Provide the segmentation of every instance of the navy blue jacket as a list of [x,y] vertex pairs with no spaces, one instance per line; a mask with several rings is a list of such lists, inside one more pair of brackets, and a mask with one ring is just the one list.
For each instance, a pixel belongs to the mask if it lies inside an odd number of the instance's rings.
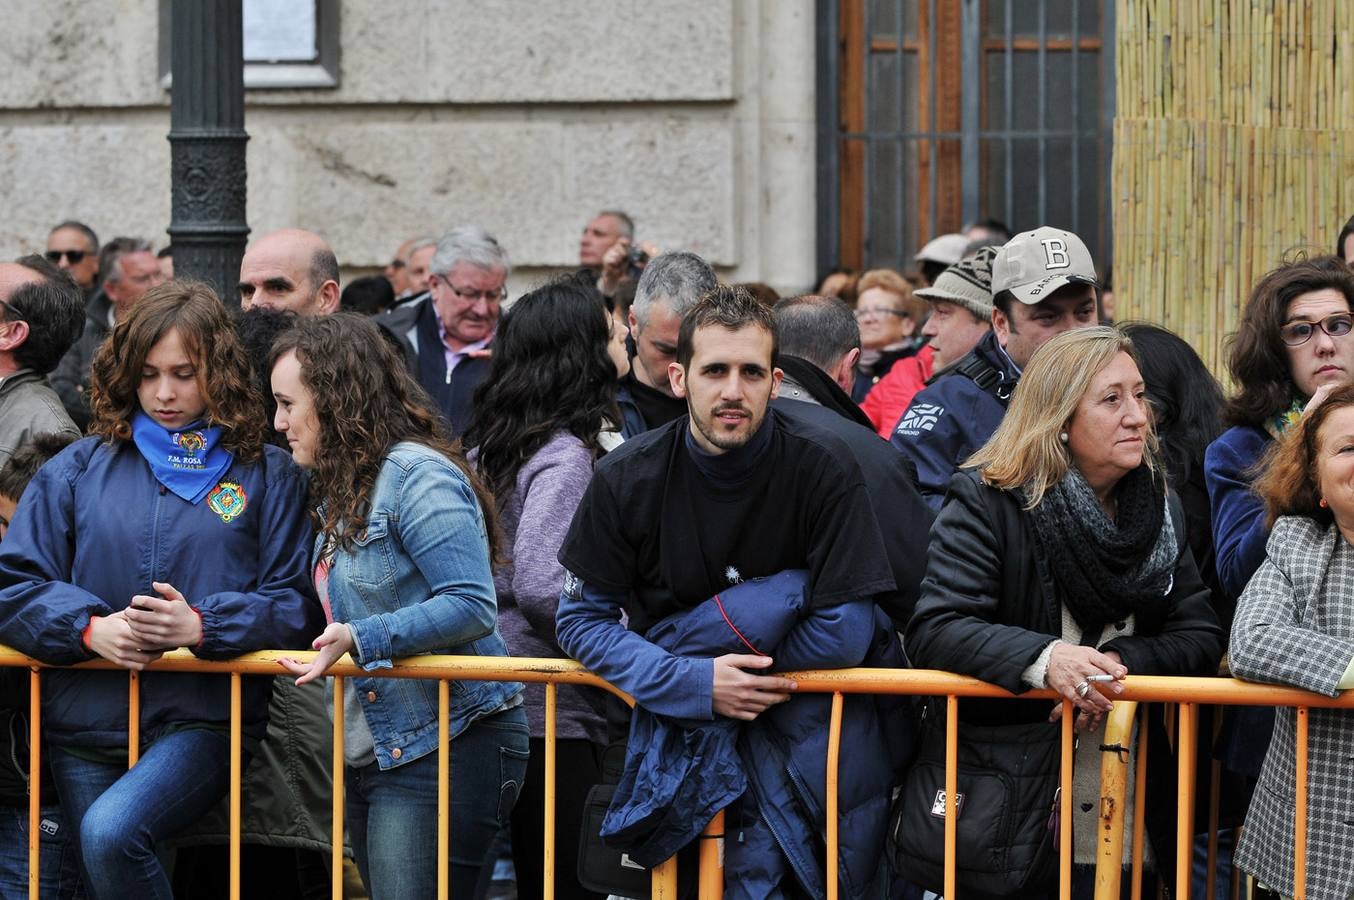
[[1252,488],[1256,467],[1273,440],[1263,429],[1251,426],[1237,426],[1226,431],[1207,447],[1204,460],[1205,483],[1210,498],[1217,571],[1224,591],[1234,603],[1252,576],[1264,561],[1269,530],[1264,525],[1265,515],[1263,502]]
[[[127,607],[135,594],[152,594],[151,581],[172,583],[201,615],[204,641],[192,651],[203,659],[225,659],[258,649],[301,649],[325,627],[308,568],[312,530],[306,515],[306,481],[284,450],[265,445],[263,460],[247,464],[234,462],[220,481],[236,485],[245,507],[227,523],[205,500],[195,505],[162,488],[131,442],[106,443],[94,436],[74,443],[42,468],[26,490],[0,551],[0,641],[45,662],[68,666],[94,657],[81,641],[91,616],[106,616]],[[127,745],[128,681],[126,672],[54,670],[43,674],[43,730],[54,744],[111,747]],[[166,729],[201,723],[224,728],[229,724],[229,678],[222,675],[146,672],[141,675],[141,730],[147,744]],[[273,679],[257,676],[244,678],[243,721],[247,735],[262,737]]]
[[[1003,419],[1010,396],[1021,373],[997,342],[995,332],[989,331],[967,356],[915,396],[895,427],[891,444],[910,458],[916,467],[920,491],[931,508],[939,511],[952,477],[966,459],[986,443]],[[997,381],[993,391],[986,390],[959,371],[972,356],[982,361],[995,371]]]
[[[1251,487],[1258,466],[1273,440],[1264,429],[1252,426],[1235,426],[1226,431],[1207,447],[1204,460],[1204,476],[1211,507],[1216,570],[1224,593],[1235,604],[1253,575],[1265,560],[1269,530],[1265,525],[1264,503]],[[1274,707],[1237,707],[1224,719],[1223,732],[1217,744],[1219,753],[1227,769],[1257,777],[1272,733],[1275,714]]]
[[[820,856],[826,821],[826,755],[831,696],[806,694],[768,709],[752,722],[671,719],[636,706],[624,772],[602,834],[646,867],[659,863],[696,838],[709,818],[747,792],[756,814],[750,818],[731,815],[725,827],[740,836],[725,842],[725,878],[729,897],[778,898],[791,877],[812,897],[825,897],[826,872]],[[905,664],[888,618],[866,599],[810,610],[805,570],[793,570],[739,584],[692,609],[664,618],[646,633],[646,640],[674,655],[707,659],[727,653],[758,652],[775,656],[777,671],[861,665],[899,667]],[[850,696],[844,706],[839,790],[841,895],[854,899],[882,891],[880,872],[891,794],[912,743],[911,721],[904,698]]]

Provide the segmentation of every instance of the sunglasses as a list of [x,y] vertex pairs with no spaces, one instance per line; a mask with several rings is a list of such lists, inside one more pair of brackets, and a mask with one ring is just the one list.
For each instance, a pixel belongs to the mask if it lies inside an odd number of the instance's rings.
[[79,264],[87,256],[91,254],[87,251],[81,250],[47,250],[44,255],[47,260],[55,264],[59,263],[64,255],[71,265]]

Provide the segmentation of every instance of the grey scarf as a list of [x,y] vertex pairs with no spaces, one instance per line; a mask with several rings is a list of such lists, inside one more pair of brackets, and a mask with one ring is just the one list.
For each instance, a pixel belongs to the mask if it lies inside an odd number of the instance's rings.
[[1122,620],[1146,604],[1157,602],[1170,590],[1178,550],[1173,524],[1166,504],[1164,480],[1143,465],[1125,475],[1116,487],[1117,516],[1111,521],[1082,475],[1074,467],[1048,492],[1030,514],[1041,552],[1048,561],[1060,598],[1083,630]]

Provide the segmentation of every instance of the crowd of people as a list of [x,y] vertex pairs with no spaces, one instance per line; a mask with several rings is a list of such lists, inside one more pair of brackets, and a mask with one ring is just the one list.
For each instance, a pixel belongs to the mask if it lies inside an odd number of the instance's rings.
[[[283,658],[277,675],[243,678],[244,879],[249,896],[328,896],[331,716],[341,706],[347,839],[363,888],[373,898],[427,898],[445,861],[455,896],[489,897],[497,861],[511,857],[519,897],[535,896],[544,877],[546,710],[555,711],[555,897],[633,896],[645,870],[674,855],[686,866],[711,815],[725,809],[725,896],[815,898],[826,895],[827,728],[840,715],[844,751],[837,797],[840,896],[918,898],[943,886],[946,709],[891,696],[798,694],[788,671],[856,666],[933,668],[977,677],[1014,693],[1048,688],[1060,701],[969,700],[959,706],[958,888],[967,897],[1046,897],[1055,889],[1061,713],[1072,708],[1078,735],[1097,733],[1131,675],[1235,676],[1335,695],[1354,679],[1354,339],[1354,280],[1342,232],[1334,254],[1288,258],[1254,285],[1229,348],[1230,397],[1184,340],[1153,323],[1115,323],[1107,279],[1078,235],[1048,225],[1014,234],[993,220],[927,242],[913,272],[833,270],[812,293],[782,298],[764,284],[724,284],[701,256],[637,241],[630,216],[605,209],[584,226],[577,269],[508,302],[509,254],[499,239],[474,224],[402,242],[386,271],[341,287],[338,259],[320,234],[289,228],[254,239],[240,263],[237,311],[201,282],[174,278],[172,252],[68,220],[51,229],[46,252],[0,264],[0,642],[57,667],[103,658],[116,669],[58,668],[42,674],[41,767],[29,771],[27,678],[0,669],[0,896],[27,895],[28,796],[40,792],[42,897],[222,897],[231,697],[225,677],[144,670],[170,649],[217,661],[262,648],[317,653]],[[1197,765],[1220,761],[1230,782],[1217,871],[1255,876],[1253,894],[1293,895],[1296,725],[1292,710],[1222,709]],[[595,688],[466,680],[450,684],[451,850],[438,860],[438,684],[370,675],[417,654],[576,659],[634,699],[633,711]],[[1342,710],[1312,711],[1306,897],[1342,899],[1354,894],[1347,760],[1354,723]],[[1145,784],[1148,877],[1175,884],[1175,768],[1160,708],[1137,723],[1155,735]],[[1081,739],[1073,760],[1074,897],[1093,892],[1101,745]],[[117,669],[141,672],[137,762],[128,768],[128,685]],[[366,673],[335,682],[325,674],[345,655]]]

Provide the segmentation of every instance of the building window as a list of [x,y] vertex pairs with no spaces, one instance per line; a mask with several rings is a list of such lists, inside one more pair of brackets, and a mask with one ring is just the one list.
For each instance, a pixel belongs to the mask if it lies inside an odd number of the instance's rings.
[[926,240],[981,218],[996,218],[1018,231],[1048,224],[1077,232],[1103,267],[1110,262],[1110,159],[1114,98],[1113,5],[1091,0],[835,0],[819,16],[819,152],[820,266],[912,268],[912,255]]
[[[242,0],[244,49],[244,82],[247,89],[333,88],[338,86],[339,0]],[[159,58],[162,84],[168,89],[171,81],[171,11],[174,0],[160,0]]]

